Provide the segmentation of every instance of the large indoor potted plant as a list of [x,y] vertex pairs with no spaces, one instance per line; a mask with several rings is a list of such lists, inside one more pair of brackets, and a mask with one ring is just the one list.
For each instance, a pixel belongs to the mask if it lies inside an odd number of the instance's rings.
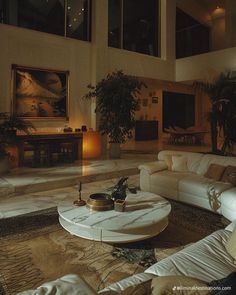
[[141,88],[146,85],[138,79],[132,76],[124,74],[121,70],[110,73],[94,87],[90,85],[87,87],[91,90],[83,97],[92,99],[90,98],[96,97],[96,111],[99,115],[99,130],[103,136],[105,134],[109,136],[110,147],[109,151],[112,158],[120,158],[120,144],[125,142],[127,139],[132,137],[132,130],[135,124],[135,112],[139,106],[136,97],[138,93],[139,95]]
[[[229,72],[224,72],[211,81],[198,81],[194,82],[194,87],[198,90],[203,92],[207,94],[210,99],[211,103],[211,109],[209,114],[209,118],[211,130],[211,139],[212,153],[217,154],[228,154],[231,147],[236,140],[236,77],[235,73]],[[223,135],[223,143],[221,148],[219,149],[218,139],[221,134]]]
[[17,141],[17,131],[20,131],[29,134],[31,129],[36,129],[33,125],[29,120],[25,120],[13,114],[11,114],[7,112],[4,112],[0,113],[0,173],[6,172],[8,171],[10,166],[9,163],[9,159],[13,160],[13,158],[9,151],[9,147],[11,147],[15,145]]

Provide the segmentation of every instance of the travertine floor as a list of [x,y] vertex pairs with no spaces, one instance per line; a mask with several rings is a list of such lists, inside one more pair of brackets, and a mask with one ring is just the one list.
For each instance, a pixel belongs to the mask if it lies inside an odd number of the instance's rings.
[[153,154],[143,155],[137,154],[131,154],[127,155],[123,155],[122,159],[111,160],[111,159],[85,161],[76,164],[58,167],[34,169],[35,168],[25,168],[13,170],[0,178],[0,219],[12,217],[57,206],[59,202],[65,199],[69,199],[73,200],[77,199],[78,195],[76,184],[80,181],[83,183],[83,196],[86,197],[90,194],[95,192],[102,191],[114,185],[117,180],[122,176],[129,176],[129,181],[132,181],[134,185],[139,185],[138,175],[138,166],[142,163],[155,160],[157,155]]
[[64,199],[69,199],[73,200],[77,197],[76,185],[79,181],[83,182],[84,192],[88,195],[96,191],[101,191],[115,183],[120,176],[130,176],[130,180],[134,182],[135,185],[139,185],[138,174],[138,166],[142,163],[156,160],[158,151],[165,149],[180,150],[200,152],[207,152],[211,149],[207,146],[180,146],[166,145],[158,141],[147,141],[143,142],[129,141],[121,147],[123,148],[122,158],[114,160],[110,159],[89,160],[77,163],[49,168],[22,168],[13,170],[8,174],[0,176],[0,219],[7,218],[24,214],[57,206],[58,202]]

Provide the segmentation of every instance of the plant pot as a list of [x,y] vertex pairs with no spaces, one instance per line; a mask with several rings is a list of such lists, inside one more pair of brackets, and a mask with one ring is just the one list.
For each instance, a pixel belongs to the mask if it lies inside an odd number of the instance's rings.
[[10,168],[9,161],[8,157],[3,157],[5,158],[0,158],[0,175],[9,172]]
[[109,149],[109,154],[110,158],[117,159],[115,158],[120,158],[121,154],[121,152],[120,143],[112,143],[111,141]]

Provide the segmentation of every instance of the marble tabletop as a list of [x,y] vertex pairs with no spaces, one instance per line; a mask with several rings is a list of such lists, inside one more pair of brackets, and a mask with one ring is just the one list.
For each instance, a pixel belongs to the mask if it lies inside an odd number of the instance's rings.
[[[95,211],[87,208],[86,206],[78,207],[72,204],[71,201],[61,203],[58,207],[58,211],[60,218],[60,222],[62,226],[74,234],[80,236],[80,232],[84,238],[88,238],[86,233],[91,233],[91,231],[98,233],[100,230],[109,234],[112,235],[112,233],[129,234],[133,235],[134,233],[143,234],[148,233],[148,229],[152,229],[157,228],[159,224],[165,226],[167,218],[171,210],[171,206],[169,202],[163,198],[155,194],[146,192],[138,191],[137,194],[128,194],[126,198],[126,206],[124,212],[118,212],[113,210],[103,211]],[[95,236],[95,240],[101,240],[101,232],[97,238]]]

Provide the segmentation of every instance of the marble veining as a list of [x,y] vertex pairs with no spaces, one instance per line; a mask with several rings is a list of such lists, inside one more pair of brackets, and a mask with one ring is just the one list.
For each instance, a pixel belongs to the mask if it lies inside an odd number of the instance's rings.
[[155,158],[155,155],[127,155],[122,159],[114,160],[110,159],[86,161],[70,164],[66,166],[62,166],[47,168],[24,168],[14,169],[9,173],[0,177],[0,198],[7,195],[12,196],[12,193],[23,194],[55,189],[75,185],[78,181],[83,179],[83,182],[87,182],[96,181],[102,179],[109,179],[124,175],[133,175],[139,173],[137,168],[140,163],[151,161]]
[[[78,199],[78,191],[76,185],[72,185],[67,187],[39,192],[30,193],[14,196],[12,196],[9,198],[0,199],[0,219],[15,217],[20,215],[43,210],[57,207],[60,202],[60,204],[67,203],[69,200],[72,204],[74,200]],[[117,182],[117,178],[98,181],[83,183],[82,194],[82,198],[86,200],[89,196],[91,194],[95,192],[100,192],[104,191],[108,188],[112,187]],[[139,176],[137,175],[130,176],[128,181],[130,185],[139,186]]]
[[127,204],[124,212],[118,212],[113,210],[103,211],[96,211],[89,209],[85,206],[81,207],[76,207],[69,201],[59,205],[58,207],[59,219],[62,226],[71,233],[82,237],[90,239],[114,242],[121,242],[123,237],[125,241],[129,241],[147,238],[161,231],[167,224],[168,216],[171,210],[171,206],[169,202],[163,198],[157,195],[151,193],[139,191],[137,194],[128,194],[126,200]]

